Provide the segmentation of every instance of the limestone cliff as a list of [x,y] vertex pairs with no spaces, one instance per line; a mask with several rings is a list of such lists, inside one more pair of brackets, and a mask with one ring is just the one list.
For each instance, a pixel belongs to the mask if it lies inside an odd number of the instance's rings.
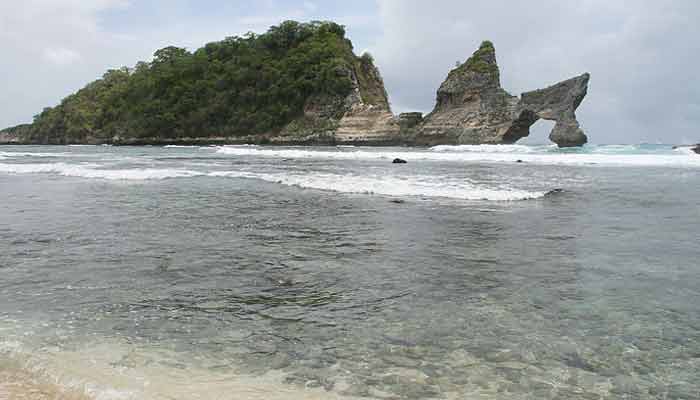
[[513,143],[529,134],[529,127],[540,118],[557,122],[550,135],[550,139],[561,147],[578,146],[587,142],[587,137],[579,127],[575,112],[586,94],[589,75],[585,74],[556,84],[548,88],[525,93],[519,98],[508,93],[500,86],[500,75],[493,44],[487,41],[464,63],[451,71],[438,90],[435,109],[426,117],[424,122],[406,134],[406,139],[418,145],[455,144],[502,144]]
[[339,70],[338,73],[349,77],[352,83],[352,91],[344,98],[323,96],[315,96],[309,99],[304,109],[304,115],[291,123],[277,135],[269,137],[269,143],[279,144],[292,143],[315,143],[340,144],[344,143],[365,144],[398,144],[399,123],[397,118],[392,114],[383,80],[371,57],[367,54],[355,59],[347,68]]

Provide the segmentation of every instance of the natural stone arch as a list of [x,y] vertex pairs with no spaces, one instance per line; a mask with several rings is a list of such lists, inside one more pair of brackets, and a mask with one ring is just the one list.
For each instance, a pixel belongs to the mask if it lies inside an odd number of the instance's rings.
[[500,73],[496,62],[495,51],[492,42],[484,42],[478,50],[464,63],[452,70],[437,92],[435,108],[415,131],[412,142],[421,145],[450,144],[498,144],[513,143],[521,138],[529,135],[529,127],[539,119],[556,121],[554,127],[548,137],[560,147],[580,146],[587,142],[587,137],[580,128],[575,113],[587,92],[587,87],[590,77],[588,73],[560,82],[547,88],[524,93],[520,98],[511,95],[500,86]]

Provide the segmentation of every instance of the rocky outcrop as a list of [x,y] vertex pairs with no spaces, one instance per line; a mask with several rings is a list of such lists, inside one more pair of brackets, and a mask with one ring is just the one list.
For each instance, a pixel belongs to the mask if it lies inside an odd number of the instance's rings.
[[401,132],[409,132],[410,130],[423,123],[423,116],[421,112],[408,112],[399,114],[399,126]]
[[698,144],[692,147],[691,146],[691,150],[697,154],[700,154],[700,144]]
[[587,86],[590,76],[586,74],[561,82],[547,88],[525,93],[519,98],[508,93],[500,86],[500,73],[497,63],[493,44],[487,41],[464,63],[452,70],[437,92],[436,106],[432,112],[426,116],[424,122],[407,135],[410,141],[419,145],[454,144],[509,144],[529,135],[529,127],[539,119],[552,120],[556,122],[549,138],[561,147],[578,146],[587,142],[587,137],[580,128],[575,113],[587,92]]
[[0,144],[23,144],[27,141],[24,139],[31,130],[31,124],[24,124],[5,129],[0,131]]
[[352,66],[337,72],[347,75],[352,83],[352,89],[349,95],[344,98],[321,96],[315,96],[307,101],[303,116],[286,126],[280,134],[269,138],[269,143],[276,144],[299,143],[330,144],[341,144],[345,143],[375,145],[388,144],[398,144],[399,120],[392,114],[382,78],[371,57],[366,55],[356,59]]

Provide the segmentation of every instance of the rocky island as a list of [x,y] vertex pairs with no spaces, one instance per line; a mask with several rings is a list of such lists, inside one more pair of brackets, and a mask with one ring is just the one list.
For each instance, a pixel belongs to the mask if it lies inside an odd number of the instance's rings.
[[578,146],[587,142],[587,137],[580,128],[575,113],[586,94],[589,75],[584,74],[542,89],[514,96],[502,89],[494,45],[487,41],[466,61],[451,71],[438,90],[434,111],[425,116],[418,112],[393,115],[381,75],[369,53],[357,57],[343,27],[332,22],[302,23],[287,21],[261,35],[249,34],[208,44],[193,52],[178,47],[167,47],[156,52],[151,62],[140,62],[134,67],[108,71],[103,77],[66,98],[56,107],[44,109],[33,122],[0,131],[0,143],[27,144],[109,144],[126,145],[149,144],[330,144],[382,145],[491,144],[513,143],[529,134],[529,127],[539,119],[556,121],[549,138],[561,147]]

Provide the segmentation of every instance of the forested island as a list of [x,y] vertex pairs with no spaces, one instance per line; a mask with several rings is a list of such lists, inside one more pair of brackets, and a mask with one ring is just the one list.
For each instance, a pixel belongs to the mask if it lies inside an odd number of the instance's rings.
[[228,144],[246,143],[267,144],[337,144],[410,145],[512,143],[529,134],[529,127],[540,118],[557,121],[550,138],[561,146],[581,145],[588,140],[580,129],[574,113],[586,94],[589,75],[585,74],[542,90],[525,93],[519,99],[502,89],[493,43],[486,42],[466,61],[452,70],[438,90],[435,109],[424,118],[421,113],[404,113],[396,117],[391,111],[383,80],[369,53],[357,56],[343,26],[329,21],[304,23],[286,21],[262,34],[251,33],[210,43],[194,51],[172,46],[157,50],[151,62],[139,62],[134,67],[109,70],[99,79],[35,116],[33,123],[0,130],[0,143],[35,144]]

